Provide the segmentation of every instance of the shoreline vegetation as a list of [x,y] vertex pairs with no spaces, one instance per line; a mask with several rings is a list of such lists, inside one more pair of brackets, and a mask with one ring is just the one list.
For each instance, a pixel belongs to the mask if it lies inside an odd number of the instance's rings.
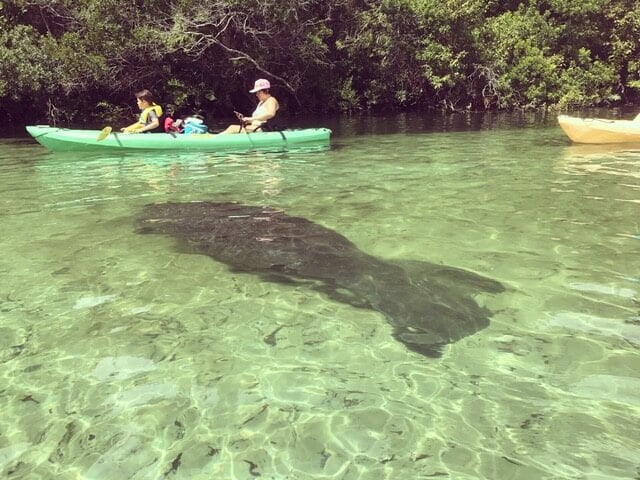
[[0,114],[10,123],[81,124],[116,121],[136,115],[133,93],[148,87],[163,105],[179,114],[203,113],[210,118],[230,117],[233,110],[251,112],[253,97],[247,93],[255,78],[269,78],[287,114],[445,110],[450,111],[555,110],[634,104],[640,100],[640,3],[634,0],[378,0],[258,0],[250,3],[233,0],[172,1],[72,0],[0,0]]

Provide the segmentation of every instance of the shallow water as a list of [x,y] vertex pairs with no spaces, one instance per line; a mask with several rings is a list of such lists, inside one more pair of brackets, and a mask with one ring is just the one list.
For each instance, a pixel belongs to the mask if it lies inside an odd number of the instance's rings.
[[[329,151],[242,154],[223,156],[200,154],[53,154],[27,139],[0,139],[0,275],[0,470],[3,478],[160,479],[457,479],[631,479],[640,476],[640,373],[640,149],[570,146],[552,119],[506,116],[459,119],[400,117],[362,121],[352,118],[330,125],[337,131]],[[463,268],[503,282],[508,292],[477,297],[494,314],[489,327],[446,347],[441,358],[431,359],[409,351],[391,336],[391,327],[382,314],[337,303],[304,286],[269,283],[253,275],[233,273],[208,257],[178,253],[172,238],[134,233],[133,219],[146,203],[197,200],[229,201],[278,207],[341,233],[366,252],[386,259],[415,259]]]

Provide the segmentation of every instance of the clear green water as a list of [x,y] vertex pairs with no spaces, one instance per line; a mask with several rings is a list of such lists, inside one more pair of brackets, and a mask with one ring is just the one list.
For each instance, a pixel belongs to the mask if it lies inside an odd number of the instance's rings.
[[[446,119],[401,118],[340,122],[330,151],[234,155],[52,154],[27,139],[0,140],[0,375],[0,477],[12,479],[286,479],[395,480],[440,478],[463,479],[632,479],[640,477],[640,150],[570,146],[552,120],[502,118],[453,125]],[[501,281],[509,291],[478,300],[495,312],[490,327],[448,346],[439,360],[412,353],[391,337],[391,327],[381,314],[340,304],[304,287],[268,283],[255,276],[232,273],[208,257],[176,253],[172,238],[134,233],[133,218],[145,203],[194,200],[234,201],[280,207],[339,232],[370,254],[389,259],[416,259],[464,268]]]

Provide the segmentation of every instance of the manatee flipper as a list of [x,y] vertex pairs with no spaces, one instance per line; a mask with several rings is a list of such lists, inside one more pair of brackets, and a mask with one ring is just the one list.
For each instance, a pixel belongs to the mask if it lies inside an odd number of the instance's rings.
[[497,281],[470,271],[454,267],[415,260],[395,260],[390,262],[396,264],[407,272],[407,275],[415,281],[429,282],[436,278],[439,283],[450,285],[448,286],[463,285],[467,288],[471,287],[479,292],[483,292],[495,294],[504,292],[505,288],[503,284]]

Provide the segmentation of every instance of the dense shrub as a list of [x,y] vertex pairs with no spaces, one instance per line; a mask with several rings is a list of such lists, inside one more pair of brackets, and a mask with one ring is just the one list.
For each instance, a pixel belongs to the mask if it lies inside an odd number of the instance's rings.
[[530,109],[601,105],[637,101],[640,73],[640,3],[630,0],[506,0],[258,0],[143,1],[101,0],[0,0],[0,112],[17,121],[45,120],[75,122],[92,121],[132,109],[132,95],[137,89],[150,88],[165,102],[181,108],[229,116],[232,110],[250,108],[252,97],[246,93],[256,76],[270,78],[283,105],[290,111],[337,111],[441,108],[451,110]]

